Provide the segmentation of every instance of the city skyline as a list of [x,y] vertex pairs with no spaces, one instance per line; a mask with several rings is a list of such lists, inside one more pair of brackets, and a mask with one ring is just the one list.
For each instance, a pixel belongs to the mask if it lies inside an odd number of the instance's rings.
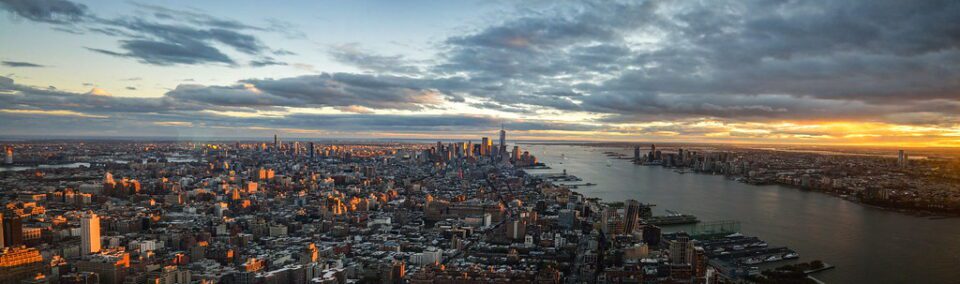
[[522,2],[475,1],[461,2],[294,2],[264,8],[255,2],[167,2],[158,5],[135,2],[22,1],[1,0],[2,25],[0,59],[0,129],[5,137],[165,137],[187,140],[206,137],[266,138],[275,133],[291,138],[427,139],[493,137],[503,125],[513,140],[626,141],[720,143],[859,145],[902,147],[960,147],[960,30],[953,23],[960,21],[960,3],[947,1],[743,2],[736,1]]

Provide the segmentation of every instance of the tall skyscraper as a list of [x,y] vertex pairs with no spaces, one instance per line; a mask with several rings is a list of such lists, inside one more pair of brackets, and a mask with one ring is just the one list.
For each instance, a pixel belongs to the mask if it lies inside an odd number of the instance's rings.
[[275,149],[279,149],[281,145],[280,146],[280,141],[277,134],[275,134],[274,137],[274,147]]
[[904,150],[903,151],[902,149],[898,151],[898,162],[897,164],[899,168],[906,168],[909,162],[908,158],[908,154],[906,154]]
[[5,246],[5,242],[4,231],[5,233],[4,227],[3,216],[1,212],[0,214],[0,249],[4,248]]
[[84,255],[98,252],[101,250],[100,233],[100,219],[94,212],[86,212],[81,219],[81,231],[82,235],[81,238],[82,244],[81,251]]
[[640,211],[641,204],[636,200],[631,199],[626,201],[625,214],[625,223],[624,228],[626,234],[632,234],[637,227],[638,227]]
[[480,156],[487,156],[491,154],[492,146],[492,141],[487,137],[482,137],[482,141],[480,149]]
[[634,151],[634,156],[633,160],[636,161],[640,161],[641,159],[641,155],[640,146],[635,146]]
[[314,142],[309,142],[309,157],[312,159],[316,158],[315,157],[315,153],[316,151]]
[[504,128],[503,124],[501,124],[501,129],[499,133],[499,143],[500,143],[498,147],[499,151],[498,150],[499,155],[505,156],[507,151],[506,144],[506,132]]

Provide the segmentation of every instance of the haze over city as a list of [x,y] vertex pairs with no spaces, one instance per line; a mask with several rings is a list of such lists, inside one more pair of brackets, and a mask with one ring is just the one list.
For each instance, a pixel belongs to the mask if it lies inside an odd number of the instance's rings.
[[0,131],[6,136],[39,137],[266,137],[274,133],[303,138],[470,138],[506,125],[517,139],[823,144],[960,147],[960,20],[960,3],[953,1],[448,1],[297,1],[267,6],[255,1],[178,1],[155,3],[132,1],[0,0],[0,61]]

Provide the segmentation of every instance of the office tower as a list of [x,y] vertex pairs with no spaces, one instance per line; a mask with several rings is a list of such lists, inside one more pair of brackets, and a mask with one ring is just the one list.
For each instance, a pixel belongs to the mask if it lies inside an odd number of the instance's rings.
[[633,160],[636,161],[640,161],[641,157],[641,155],[640,146],[635,146],[634,151],[634,156]]
[[907,167],[909,162],[908,158],[908,154],[906,154],[904,150],[902,150],[902,149],[898,151],[898,160],[897,164],[899,168],[905,168]]
[[6,216],[2,218],[2,225],[3,247],[18,247],[23,244],[23,239],[22,222],[19,216],[13,215],[11,216]]
[[274,137],[274,147],[275,149],[279,149],[280,148],[280,144],[279,139],[277,134],[275,134]]
[[626,223],[624,227],[626,234],[632,234],[637,227],[639,222],[638,218],[639,218],[641,204],[636,200],[631,199],[626,201],[625,215],[625,221]]
[[82,244],[81,251],[83,255],[99,252],[101,248],[100,237],[100,219],[94,212],[86,212],[81,219],[81,231],[82,235],[81,238]]
[[309,149],[308,149],[310,153],[309,156],[312,159],[316,158],[315,157],[315,153],[316,151],[314,142],[309,142]]
[[688,236],[685,234],[680,234],[676,240],[671,240],[669,247],[670,254],[669,259],[672,264],[690,264],[694,258],[694,247]]
[[501,155],[505,155],[507,151],[506,144],[506,133],[502,123],[501,125],[501,129],[499,133],[499,144],[500,142],[499,149],[499,154]]
[[513,151],[513,160],[515,161],[519,161],[520,159],[521,151],[519,147],[520,146],[514,146]]
[[482,137],[481,145],[480,150],[480,156],[485,156],[489,155],[492,147],[492,143],[488,137]]
[[4,163],[7,164],[13,164],[13,147],[11,146],[6,146],[5,149],[5,156]]
[[4,231],[5,233],[4,227],[3,216],[1,212],[0,214],[0,249],[6,247],[5,244],[5,240]]

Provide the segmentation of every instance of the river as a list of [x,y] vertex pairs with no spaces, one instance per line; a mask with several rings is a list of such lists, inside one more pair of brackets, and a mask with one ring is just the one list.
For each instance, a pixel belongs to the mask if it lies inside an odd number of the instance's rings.
[[758,186],[741,183],[718,176],[692,173],[680,174],[662,167],[633,165],[629,160],[611,159],[602,153],[612,151],[632,155],[632,149],[566,145],[520,145],[553,169],[529,170],[530,173],[558,173],[565,169],[571,174],[598,185],[574,189],[588,197],[597,197],[609,202],[636,199],[642,202],[656,204],[654,214],[663,214],[666,209],[698,216],[702,221],[735,220],[741,222],[741,233],[758,237],[773,245],[787,246],[799,252],[802,261],[821,260],[838,268],[813,275],[818,279],[828,283],[956,283],[960,277],[960,218],[934,220],[866,206],[825,194],[778,186]]

